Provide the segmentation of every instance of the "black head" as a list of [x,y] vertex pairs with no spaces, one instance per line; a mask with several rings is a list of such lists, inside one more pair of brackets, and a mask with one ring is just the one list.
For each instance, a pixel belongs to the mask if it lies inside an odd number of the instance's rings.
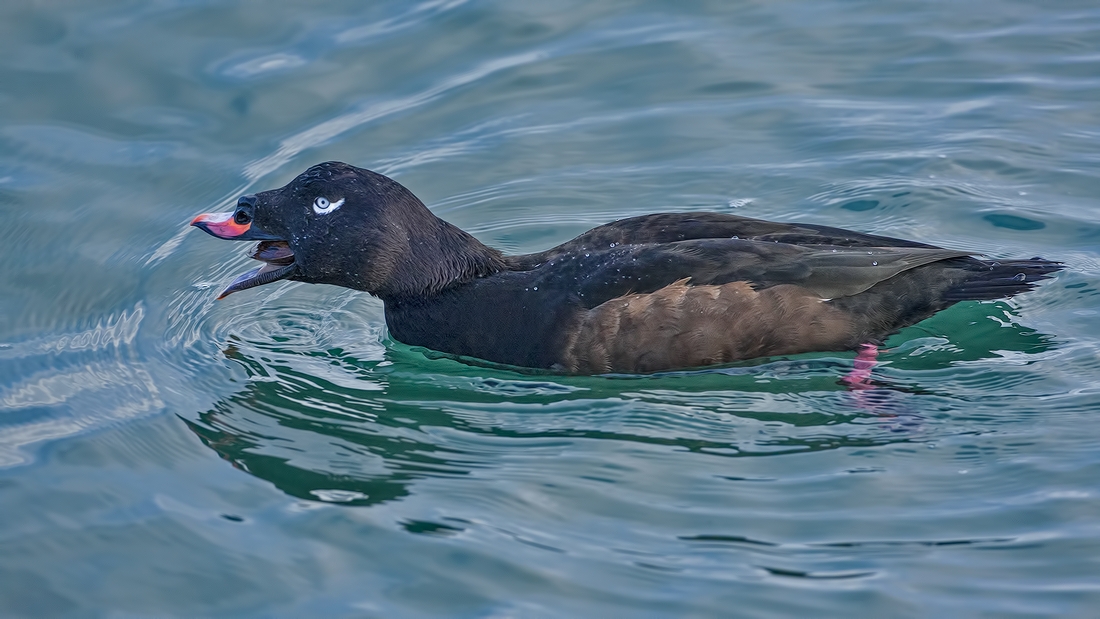
[[435,216],[408,189],[384,175],[338,162],[326,162],[309,168],[284,187],[241,197],[233,213],[199,216],[191,223],[220,238],[239,240],[261,240],[251,255],[266,264],[237,278],[220,296],[282,279],[333,284],[383,295],[433,292],[462,277],[472,267],[474,277],[492,271],[500,255]]

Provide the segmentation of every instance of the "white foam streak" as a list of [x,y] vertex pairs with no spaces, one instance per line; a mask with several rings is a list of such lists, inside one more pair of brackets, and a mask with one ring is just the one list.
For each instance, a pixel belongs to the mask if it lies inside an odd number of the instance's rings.
[[13,344],[0,347],[0,359],[22,358],[36,355],[95,350],[128,345],[133,343],[145,312],[143,304],[138,302],[131,311],[124,311],[117,315],[103,319],[93,327],[87,330]]

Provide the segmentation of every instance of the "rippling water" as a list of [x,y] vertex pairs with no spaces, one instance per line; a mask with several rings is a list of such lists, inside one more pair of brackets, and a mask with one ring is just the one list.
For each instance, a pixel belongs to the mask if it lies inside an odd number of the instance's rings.
[[[0,616],[221,617],[908,616],[1092,616],[1100,599],[1100,202],[1100,8],[1085,2],[497,2],[485,1],[257,3],[205,1],[33,3],[18,0],[0,5],[0,202],[4,214],[0,306]],[[441,216],[508,252],[538,251],[611,219],[657,211],[716,210],[769,219],[812,221],[1009,257],[1045,256],[1068,264],[1058,278],[1009,302],[961,304],[892,338],[867,392],[843,389],[852,354],[812,355],[645,377],[534,376],[462,364],[389,340],[378,300],[335,287],[279,284],[213,301],[218,289],[247,266],[246,249],[186,229],[193,214],[226,208],[240,193],[280,186],[310,164],[333,158],[394,175]]]

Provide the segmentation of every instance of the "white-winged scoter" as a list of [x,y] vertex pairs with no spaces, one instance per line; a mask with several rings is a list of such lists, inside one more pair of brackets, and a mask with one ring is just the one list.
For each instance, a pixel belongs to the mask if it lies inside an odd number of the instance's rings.
[[283,279],[337,285],[368,292],[383,300],[388,331],[399,341],[451,354],[515,366],[576,374],[639,373],[704,366],[760,357],[819,351],[855,350],[960,301],[998,299],[1022,293],[1061,268],[1061,263],[1041,259],[996,261],[976,259],[967,252],[814,224],[776,223],[719,213],[662,213],[629,218],[602,225],[554,248],[531,254],[506,256],[432,214],[409,190],[386,176],[336,161],[315,165],[282,188],[241,197],[232,213],[199,215],[192,224],[221,239],[260,241],[250,256],[265,264],[236,278],[218,297]]

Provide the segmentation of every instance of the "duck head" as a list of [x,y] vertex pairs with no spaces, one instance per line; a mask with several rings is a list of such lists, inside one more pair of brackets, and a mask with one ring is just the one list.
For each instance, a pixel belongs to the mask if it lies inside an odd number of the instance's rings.
[[467,276],[480,276],[497,269],[501,255],[453,226],[435,217],[408,189],[384,175],[338,162],[327,162],[311,167],[282,188],[241,196],[233,212],[198,215],[191,224],[220,239],[259,241],[249,256],[265,264],[236,277],[219,295],[219,300],[235,292],[285,279],[313,283],[333,284],[364,291],[383,297],[434,292]]

